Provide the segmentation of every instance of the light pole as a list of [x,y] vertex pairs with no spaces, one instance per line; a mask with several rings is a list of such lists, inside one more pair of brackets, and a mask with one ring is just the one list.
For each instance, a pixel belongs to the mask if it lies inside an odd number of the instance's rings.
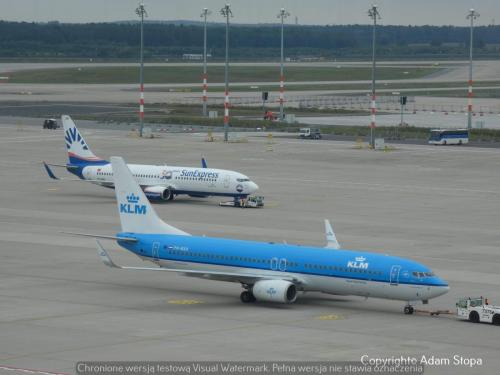
[[204,18],[204,41],[203,64],[203,98],[202,96],[203,104],[203,116],[206,117],[207,115],[207,87],[208,89],[207,80],[207,24],[207,16],[211,14],[211,11],[206,8],[204,8],[200,17]]
[[472,129],[472,103],[473,93],[472,89],[473,81],[473,38],[474,20],[481,16],[474,9],[470,9],[466,19],[470,19],[470,55],[469,70],[468,93],[468,121],[467,125],[468,129]]
[[284,9],[286,8],[281,8],[279,13],[277,17],[281,19],[281,48],[280,71],[280,94],[279,98],[280,106],[280,120],[284,120],[284,19],[291,15]]
[[373,19],[372,45],[372,86],[371,109],[371,113],[370,136],[370,145],[373,149],[374,145],[374,129],[376,126],[376,90],[375,86],[376,80],[376,33],[377,19],[380,19],[380,14],[379,14],[377,5],[372,5],[368,12],[369,17]]
[[140,125],[140,130],[139,134],[141,138],[143,136],[144,118],[144,69],[143,54],[144,40],[143,36],[144,32],[143,28],[144,24],[144,18],[147,14],[144,4],[141,0],[141,2],[136,10],[136,14],[141,18],[140,27],[140,103],[139,113]]
[[225,64],[225,89],[224,112],[224,141],[228,142],[229,115],[229,19],[233,16],[232,12],[230,8],[230,4],[226,4],[220,11],[221,15],[226,18],[226,41]]

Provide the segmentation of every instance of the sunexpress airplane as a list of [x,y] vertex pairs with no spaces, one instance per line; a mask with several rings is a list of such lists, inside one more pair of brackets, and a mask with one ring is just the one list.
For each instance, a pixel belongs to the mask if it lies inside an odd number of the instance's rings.
[[106,266],[124,269],[176,272],[189,276],[205,279],[240,283],[244,289],[240,297],[243,302],[265,301],[283,303],[292,303],[297,299],[298,293],[311,291],[337,295],[351,295],[408,301],[403,311],[407,314],[413,313],[411,302],[420,301],[425,302],[446,293],[449,289],[448,284],[423,265],[403,258],[366,252],[342,250],[328,221],[325,221],[327,246],[323,248],[261,242],[193,236],[162,221],[156,214],[122,158],[112,156],[111,160],[115,183],[115,189],[122,231],[115,236],[82,235],[116,240],[119,245],[132,252],[142,259],[155,263],[158,267],[122,267],[115,264],[98,241],[98,253]]
[[[175,196],[182,194],[194,197],[223,196],[232,197],[236,200],[246,198],[257,190],[258,186],[246,176],[235,171],[208,168],[205,159],[202,159],[202,168],[180,167],[176,166],[138,165],[129,165],[130,169],[146,195],[149,199],[166,201],[173,200]],[[104,187],[113,188],[114,184],[111,165],[109,162],[98,157],[91,151],[84,139],[69,116],[63,115],[62,119],[65,135],[65,140],[68,151],[69,163],[65,165],[43,163],[50,178],[59,180],[51,170],[49,166],[64,167],[71,173],[77,176],[79,180],[87,181]]]

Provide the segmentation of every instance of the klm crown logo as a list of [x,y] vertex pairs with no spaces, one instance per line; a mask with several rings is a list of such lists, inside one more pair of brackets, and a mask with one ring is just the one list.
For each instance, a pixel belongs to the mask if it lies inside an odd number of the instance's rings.
[[140,197],[133,194],[135,193],[133,193],[127,196],[126,197],[127,201],[130,203],[134,203],[134,204],[138,202],[140,198],[138,198]]
[[145,215],[147,211],[147,206],[138,204],[140,198],[139,196],[134,194],[135,193],[131,193],[131,194],[126,196],[126,199],[128,203],[120,203],[120,213],[129,214],[141,215]]
[[70,149],[71,145],[76,142],[76,143],[80,143],[80,144],[84,150],[88,150],[88,146],[87,145],[78,131],[74,126],[73,128],[69,128],[65,133],[65,137],[66,143],[67,148]]

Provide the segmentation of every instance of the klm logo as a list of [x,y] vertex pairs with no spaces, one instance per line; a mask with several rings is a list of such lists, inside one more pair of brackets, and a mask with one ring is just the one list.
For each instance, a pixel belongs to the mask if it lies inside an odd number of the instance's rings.
[[84,150],[88,150],[88,147],[78,131],[74,126],[73,128],[69,128],[65,133],[65,137],[66,143],[67,148],[70,149],[71,145],[76,142],[76,143],[80,143],[82,147]]
[[355,261],[348,261],[347,266],[347,267],[351,268],[360,269],[368,269],[369,265],[369,264],[364,257],[360,256],[355,258]]
[[277,294],[277,290],[275,288],[271,287],[270,288],[266,290],[266,293],[270,296],[272,297],[276,295]]
[[140,198],[132,193],[126,197],[128,203],[120,203],[120,213],[131,214],[141,215],[145,215],[147,210],[147,209],[146,205],[142,205],[138,204]]

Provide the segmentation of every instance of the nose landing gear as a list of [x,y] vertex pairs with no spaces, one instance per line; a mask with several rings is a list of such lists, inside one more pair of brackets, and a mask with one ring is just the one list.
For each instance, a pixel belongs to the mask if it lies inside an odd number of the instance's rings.
[[404,307],[404,314],[406,315],[410,315],[414,313],[414,307],[411,305],[409,304]]

